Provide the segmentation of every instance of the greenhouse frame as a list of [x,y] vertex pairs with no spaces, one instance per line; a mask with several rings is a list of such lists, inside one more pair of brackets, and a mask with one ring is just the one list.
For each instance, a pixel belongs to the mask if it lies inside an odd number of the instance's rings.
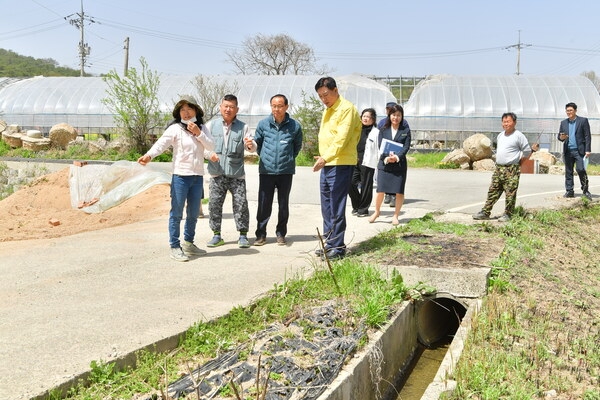
[[[47,134],[52,126],[59,123],[67,123],[75,127],[81,133],[109,133],[115,126],[113,115],[101,101],[106,97],[107,84],[99,77],[37,77],[28,79],[0,78],[0,118],[8,124],[18,124],[24,129],[37,129]],[[304,94],[317,98],[314,86],[321,76],[277,75],[251,75],[229,76],[204,76],[210,83],[235,85],[240,89],[235,94],[238,98],[240,110],[237,118],[249,124],[250,130],[254,129],[259,121],[271,114],[270,99],[273,95],[281,93],[288,97],[290,104],[290,113],[294,113],[294,108],[302,104]],[[385,103],[396,100],[386,85],[360,75],[335,76],[340,94],[356,105],[359,110],[369,107],[374,107],[379,115],[385,114]],[[160,77],[160,84],[158,95],[161,111],[169,115],[181,95],[190,94],[195,96],[197,90],[194,84],[197,75],[169,75]]]
[[[565,106],[569,101],[578,105],[578,115],[589,118],[592,133],[595,137],[600,134],[600,96],[597,89],[589,79],[583,76],[528,76],[520,75],[498,76],[467,76],[435,75],[428,77],[417,85],[410,98],[404,106],[405,116],[411,127],[414,142],[444,142],[448,148],[450,143],[462,143],[466,138],[474,133],[482,133],[494,137],[502,130],[501,117],[504,112],[514,112],[517,116],[517,129],[523,132],[531,142],[539,142],[541,147],[553,152],[562,152],[562,144],[556,138],[561,120],[566,119]],[[600,137],[592,140],[592,152],[596,153],[600,152]]]
[[[553,152],[561,152],[561,143],[556,140],[556,134],[561,120],[566,118],[565,104],[574,101],[578,106],[578,115],[589,118],[593,136],[600,135],[600,96],[594,84],[584,76],[470,76],[432,75],[421,81],[415,88],[408,101],[404,104],[405,116],[413,133],[413,144],[432,148],[434,142],[442,142],[442,148],[457,148],[469,136],[475,133],[483,133],[494,138],[501,129],[501,114],[513,111],[518,117],[517,126],[530,140]],[[46,134],[57,123],[69,123],[81,133],[111,133],[115,127],[114,117],[101,101],[106,95],[106,84],[101,77],[36,77],[26,79],[0,78],[0,118],[8,124],[19,124],[23,130],[36,129]],[[251,130],[270,113],[269,99],[276,93],[286,94],[290,102],[290,113],[303,102],[304,95],[315,97],[314,85],[321,76],[279,75],[242,75],[238,76],[216,75],[204,76],[210,83],[236,85],[240,109],[238,117],[249,124]],[[397,101],[387,85],[364,76],[354,74],[335,77],[341,94],[361,110],[370,107],[374,108],[381,119],[384,115],[386,102]],[[195,80],[199,75],[161,75],[158,94],[161,111],[170,114],[174,104],[182,94],[196,94]],[[592,152],[600,154],[600,138],[592,140]]]

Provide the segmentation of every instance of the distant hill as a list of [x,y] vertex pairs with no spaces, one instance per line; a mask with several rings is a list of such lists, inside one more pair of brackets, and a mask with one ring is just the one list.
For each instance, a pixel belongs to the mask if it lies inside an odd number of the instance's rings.
[[75,69],[58,66],[57,60],[49,59],[37,59],[32,57],[20,55],[10,50],[0,49],[0,77],[13,77],[24,78],[38,76],[80,76],[80,71]]

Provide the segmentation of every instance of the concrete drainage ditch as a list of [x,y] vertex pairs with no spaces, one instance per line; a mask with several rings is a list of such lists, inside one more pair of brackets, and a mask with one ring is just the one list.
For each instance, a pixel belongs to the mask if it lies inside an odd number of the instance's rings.
[[475,268],[455,270],[409,267],[396,267],[408,285],[424,282],[431,286],[438,288],[437,294],[408,304],[396,314],[389,324],[370,340],[369,346],[347,365],[329,387],[318,399],[323,400],[345,400],[350,399],[373,400],[381,399],[388,400],[396,400],[401,389],[400,385],[405,382],[408,369],[420,346],[431,346],[449,336],[453,338],[435,376],[420,397],[401,397],[405,400],[429,400],[438,399],[442,393],[454,390],[455,382],[450,379],[462,352],[472,319],[480,307],[482,298],[486,292],[490,268]]

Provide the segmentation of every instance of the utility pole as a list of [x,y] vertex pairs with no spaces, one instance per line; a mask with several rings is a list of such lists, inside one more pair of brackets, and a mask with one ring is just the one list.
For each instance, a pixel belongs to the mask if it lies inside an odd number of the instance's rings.
[[518,30],[518,43],[516,44],[505,47],[505,49],[517,48],[517,66],[516,75],[520,75],[521,74],[520,69],[520,51],[522,48],[531,46],[531,44],[527,44],[521,43],[521,41],[520,34],[521,30]]
[[124,44],[125,55],[124,66],[124,76],[127,76],[128,71],[128,67],[129,49],[129,37],[126,37]]
[[[69,21],[69,23],[77,28],[80,32],[80,41],[78,47],[78,52],[80,60],[80,76],[85,76],[84,68],[86,64],[86,60],[90,53],[91,49],[85,41],[84,38],[84,24],[87,19],[90,23],[94,23],[95,21],[89,17],[85,15],[83,7],[83,0],[81,0],[81,12],[79,13],[72,14],[64,18],[64,19]],[[67,19],[74,16],[76,16],[76,18]]]

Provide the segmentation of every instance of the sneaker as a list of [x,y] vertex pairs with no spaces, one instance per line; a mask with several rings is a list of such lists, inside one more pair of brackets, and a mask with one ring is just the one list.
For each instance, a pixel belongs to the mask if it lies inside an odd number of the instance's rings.
[[357,214],[358,217],[365,217],[369,216],[369,212],[367,211],[359,211]]
[[207,252],[204,250],[197,247],[194,243],[186,241],[183,241],[181,247],[183,251],[186,255],[194,255],[198,256],[205,255]]
[[171,252],[170,257],[174,260],[181,262],[185,262],[189,261],[189,257],[184,253],[181,247],[176,247],[178,248],[171,248]]
[[384,199],[384,204],[389,204],[391,200],[391,196],[387,194],[385,194]]
[[217,247],[223,245],[225,243],[221,236],[222,235],[214,235],[213,237],[207,244],[208,247]]
[[255,246],[262,246],[266,244],[266,237],[260,237],[256,239],[253,244]]
[[511,218],[511,216],[507,214],[503,214],[498,220],[500,222],[509,222]]
[[574,195],[574,191],[568,191],[562,196],[565,198],[572,198],[576,197]]
[[584,191],[583,194],[584,197],[591,201],[592,200],[592,196],[590,192],[588,191]]
[[250,244],[247,238],[248,237],[244,235],[240,235],[238,242],[239,249],[240,248],[249,248],[250,246]]
[[472,216],[474,220],[486,220],[490,218],[490,215],[485,213],[483,210]]
[[389,207],[394,208],[395,208],[396,202],[395,196],[391,196],[391,199],[389,203]]
[[285,243],[287,243],[285,237],[283,236],[278,235],[277,238],[277,244],[282,246],[287,244]]
[[358,214],[358,210],[357,209],[353,209],[351,213],[353,215],[357,215]]

